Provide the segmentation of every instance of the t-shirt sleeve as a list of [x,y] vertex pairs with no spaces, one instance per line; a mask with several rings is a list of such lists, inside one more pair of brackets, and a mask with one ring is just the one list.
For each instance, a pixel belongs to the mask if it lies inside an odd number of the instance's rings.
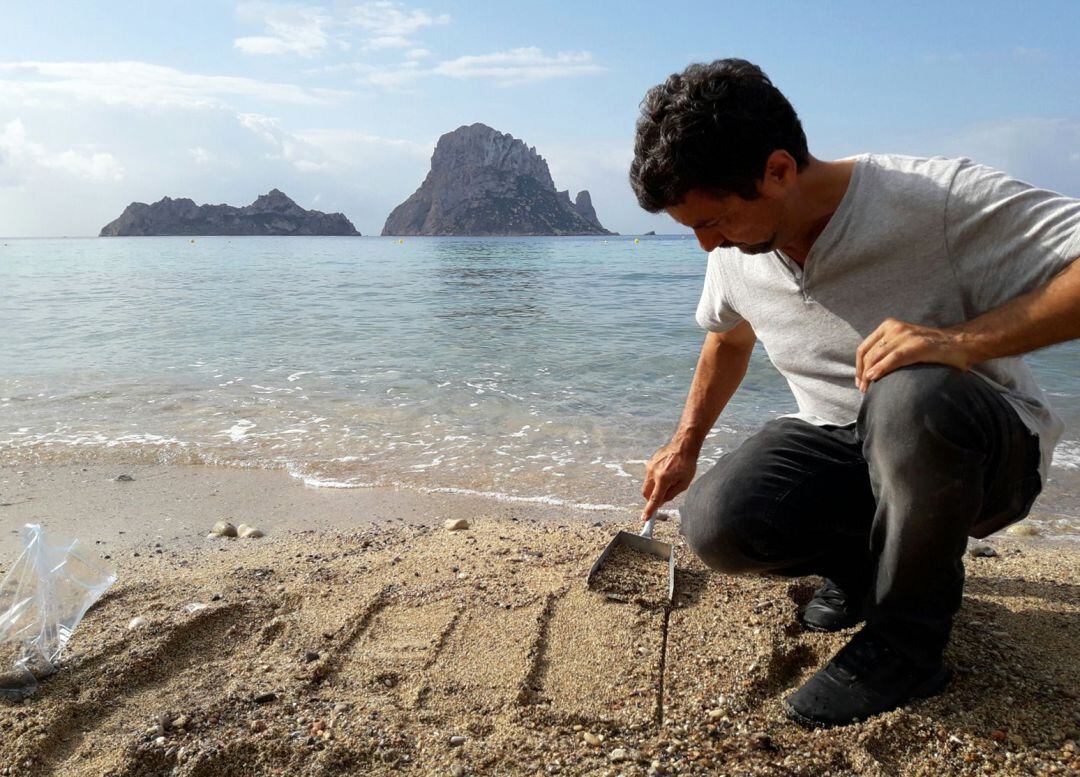
[[725,332],[735,327],[744,320],[730,301],[731,291],[724,276],[720,251],[714,251],[709,254],[702,294],[696,312],[696,322],[704,329],[715,332]]
[[970,302],[972,315],[977,316],[1046,283],[1080,255],[1080,200],[1035,187],[1010,177],[997,170],[964,159],[952,179],[945,210],[945,235],[949,257],[959,282]]

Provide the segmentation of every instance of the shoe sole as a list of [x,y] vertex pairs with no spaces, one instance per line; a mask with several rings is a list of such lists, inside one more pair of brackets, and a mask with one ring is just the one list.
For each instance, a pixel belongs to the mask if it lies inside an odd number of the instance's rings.
[[903,707],[912,702],[937,695],[946,687],[952,676],[951,670],[943,667],[940,671],[926,681],[895,707],[868,715],[862,718],[856,718],[846,722],[821,721],[804,716],[793,708],[786,699],[782,702],[785,714],[789,719],[805,728],[811,729],[840,727],[862,722],[878,715]]
[[820,633],[832,633],[851,628],[863,622],[865,618],[860,618],[847,623],[840,624],[830,627],[826,627],[810,623],[799,617],[798,622],[807,630]]

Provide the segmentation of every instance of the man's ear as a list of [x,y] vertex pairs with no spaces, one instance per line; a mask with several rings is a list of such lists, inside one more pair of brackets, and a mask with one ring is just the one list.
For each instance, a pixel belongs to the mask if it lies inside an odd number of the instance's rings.
[[770,186],[784,189],[788,188],[793,184],[798,171],[797,163],[787,150],[777,149],[770,154],[766,161],[764,176],[761,185],[763,190]]

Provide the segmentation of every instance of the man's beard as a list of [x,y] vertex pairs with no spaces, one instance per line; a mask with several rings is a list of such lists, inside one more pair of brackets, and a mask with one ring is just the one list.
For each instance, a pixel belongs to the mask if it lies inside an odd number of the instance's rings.
[[750,255],[766,253],[772,251],[776,238],[775,233],[768,241],[750,245],[738,244],[737,247],[742,253]]

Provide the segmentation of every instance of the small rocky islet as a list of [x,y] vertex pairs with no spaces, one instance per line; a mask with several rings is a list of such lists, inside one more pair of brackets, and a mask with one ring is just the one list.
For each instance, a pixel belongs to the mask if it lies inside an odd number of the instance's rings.
[[118,218],[103,227],[99,237],[131,236],[361,236],[350,220],[341,213],[327,213],[304,209],[276,187],[247,206],[237,207],[224,204],[196,205],[192,199],[166,197],[152,204],[132,202]]

